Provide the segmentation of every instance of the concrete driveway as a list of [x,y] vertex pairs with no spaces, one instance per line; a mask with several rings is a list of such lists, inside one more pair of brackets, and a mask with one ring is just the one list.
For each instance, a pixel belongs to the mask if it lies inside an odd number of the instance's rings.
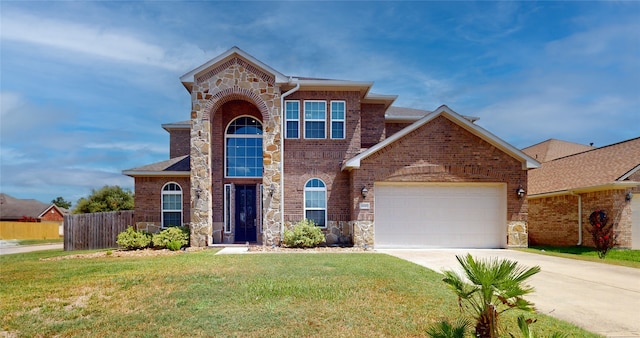
[[32,245],[28,245],[20,246],[22,245],[6,246],[0,246],[0,255],[10,254],[23,253],[38,251],[48,250],[63,249],[63,243],[57,243],[53,244]]
[[590,331],[610,337],[640,337],[640,269],[616,266],[527,253],[513,250],[461,249],[387,250],[376,250],[376,251],[407,260],[438,272],[444,269],[462,272],[455,256],[470,253],[476,258],[499,257],[514,260],[525,266],[540,265],[541,272],[533,276],[528,283],[536,289],[527,299],[533,301],[539,312],[573,323]]

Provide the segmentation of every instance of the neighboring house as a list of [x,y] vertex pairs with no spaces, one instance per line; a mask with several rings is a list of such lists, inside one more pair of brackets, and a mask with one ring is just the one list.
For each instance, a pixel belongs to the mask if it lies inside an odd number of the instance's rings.
[[486,247],[526,246],[527,200],[515,192],[520,189],[527,190],[527,170],[539,166],[538,162],[474,123],[476,118],[462,116],[446,106],[429,111],[391,106],[397,96],[370,93],[373,83],[286,76],[241,50],[235,47],[181,77],[182,82],[192,98],[190,120],[162,125],[170,134],[170,160],[122,171],[135,179],[135,217],[138,226],[190,224],[192,246],[204,246],[215,243],[238,243],[253,242],[265,245],[280,245],[284,228],[305,218],[315,221],[324,231],[328,244],[350,243],[364,247]]
[[[565,246],[578,245],[595,246],[588,230],[590,226],[589,215],[596,210],[606,210],[610,222],[614,222],[619,245],[623,248],[640,249],[640,137],[599,148],[572,145],[568,142],[551,140],[523,149],[530,156],[545,159],[540,168],[529,171],[529,191],[528,195],[529,209],[529,244],[534,245],[556,245]],[[559,154],[563,151],[555,148],[572,149],[576,152],[563,157],[542,155],[552,153]]]
[[27,219],[34,219],[38,222],[44,221],[63,222],[63,218],[67,210],[56,206],[55,204],[46,204],[33,199],[18,199],[3,193],[0,193],[0,221],[21,221]]

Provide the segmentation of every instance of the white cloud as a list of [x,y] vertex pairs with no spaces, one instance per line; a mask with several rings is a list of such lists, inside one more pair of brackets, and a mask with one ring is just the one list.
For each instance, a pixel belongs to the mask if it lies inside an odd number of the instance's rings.
[[73,22],[15,12],[10,15],[3,15],[3,21],[0,36],[3,40],[9,40],[42,46],[50,47],[72,53],[80,53],[113,61],[155,66],[169,70],[178,71],[183,70],[184,63],[178,59],[170,57],[164,48],[144,41],[131,32],[119,28],[102,26],[96,24]]

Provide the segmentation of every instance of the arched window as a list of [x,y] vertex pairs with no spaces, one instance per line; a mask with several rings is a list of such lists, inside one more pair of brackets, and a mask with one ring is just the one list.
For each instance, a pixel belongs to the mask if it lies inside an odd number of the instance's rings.
[[262,177],[263,163],[262,138],[263,131],[261,122],[252,117],[244,116],[236,119],[228,125],[225,135],[225,177],[251,177],[255,178]]
[[182,226],[182,189],[178,184],[171,182],[164,185],[162,191],[162,227],[178,226]]
[[306,182],[304,189],[304,211],[306,219],[314,221],[319,227],[326,227],[327,206],[326,189],[326,185],[321,179],[313,178]]

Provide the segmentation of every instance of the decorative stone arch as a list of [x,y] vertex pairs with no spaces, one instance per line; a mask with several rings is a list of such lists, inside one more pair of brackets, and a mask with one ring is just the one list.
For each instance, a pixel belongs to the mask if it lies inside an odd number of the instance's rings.
[[224,104],[230,101],[237,100],[245,101],[254,104],[262,114],[263,122],[267,122],[271,116],[267,105],[254,90],[242,88],[234,85],[233,87],[227,88],[220,91],[215,94],[206,102],[204,111],[203,120],[211,120],[216,111]]

